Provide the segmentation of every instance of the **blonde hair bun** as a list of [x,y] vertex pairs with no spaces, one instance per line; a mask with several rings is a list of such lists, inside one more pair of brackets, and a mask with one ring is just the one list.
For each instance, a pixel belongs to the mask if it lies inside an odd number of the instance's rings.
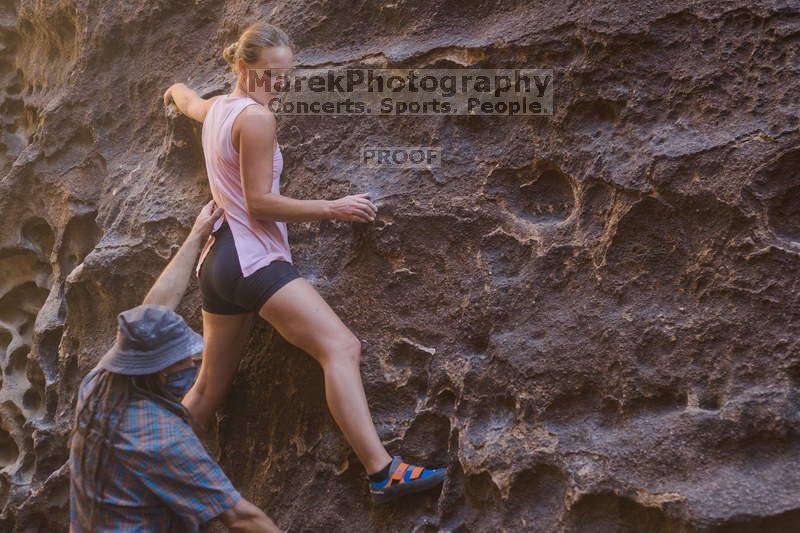
[[239,37],[239,39],[225,48],[223,52],[223,57],[229,65],[231,70],[233,70],[238,59],[244,59],[246,63],[252,64],[258,61],[262,49],[266,47],[271,47],[286,46],[292,49],[292,44],[291,40],[285,32],[279,28],[270,24],[261,22],[257,22],[248,26]]
[[236,54],[238,46],[238,41],[227,46],[223,51],[223,57],[226,62],[230,65],[234,64],[236,60]]

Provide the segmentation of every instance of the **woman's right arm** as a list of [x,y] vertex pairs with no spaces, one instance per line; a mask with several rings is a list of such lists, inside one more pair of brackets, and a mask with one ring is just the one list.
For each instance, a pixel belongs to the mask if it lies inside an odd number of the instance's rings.
[[250,215],[254,217],[286,222],[299,222],[326,219],[334,219],[368,223],[374,221],[377,209],[368,198],[368,193],[347,196],[336,200],[301,200],[271,193],[273,177],[272,167],[274,150],[275,116],[260,109],[251,111],[247,109],[235,120],[234,127],[238,126],[240,165],[243,192],[246,207]]
[[164,94],[164,102],[165,106],[169,105],[171,99],[182,114],[202,123],[212,103],[216,97],[205,99],[201,97],[194,91],[182,83],[176,83],[169,87]]

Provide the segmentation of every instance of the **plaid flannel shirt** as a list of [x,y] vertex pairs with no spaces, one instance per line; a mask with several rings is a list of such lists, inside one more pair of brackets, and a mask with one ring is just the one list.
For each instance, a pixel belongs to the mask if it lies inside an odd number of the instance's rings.
[[[168,408],[149,399],[134,397],[124,413],[119,429],[111,440],[111,450],[106,452],[107,460],[101,476],[105,485],[101,499],[97,500],[95,531],[100,532],[194,532],[200,530],[200,526],[236,504],[241,497],[217,463],[211,458],[190,426]],[[91,501],[97,498],[93,487],[83,487],[83,478],[91,473],[81,471],[80,458],[84,442],[81,433],[75,435],[69,458],[71,473],[70,500],[71,532],[89,531]],[[81,408],[100,368],[95,368],[84,379],[79,390],[77,410]],[[98,439],[100,434],[93,431],[87,439]],[[87,458],[86,470],[91,470],[92,458]]]

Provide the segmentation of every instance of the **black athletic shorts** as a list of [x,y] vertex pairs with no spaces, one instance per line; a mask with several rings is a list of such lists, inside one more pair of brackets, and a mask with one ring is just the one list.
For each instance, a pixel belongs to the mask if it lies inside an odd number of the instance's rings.
[[222,314],[240,314],[259,310],[266,301],[281,287],[294,279],[301,277],[292,263],[282,260],[275,260],[245,278],[242,273],[232,233],[228,224],[225,220],[214,234],[215,240],[201,266],[199,277],[203,309],[211,313]]

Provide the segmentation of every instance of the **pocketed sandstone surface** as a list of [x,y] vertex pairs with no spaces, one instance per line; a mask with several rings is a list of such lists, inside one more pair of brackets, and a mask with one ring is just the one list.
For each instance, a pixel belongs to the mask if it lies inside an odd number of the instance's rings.
[[[593,2],[533,6],[527,2],[340,2],[150,1],[126,2],[1,0],[0,5],[0,361],[0,531],[66,531],[68,516],[67,442],[77,384],[113,341],[116,313],[139,303],[209,197],[197,124],[165,113],[159,97],[170,83],[184,81],[207,96],[231,90],[220,54],[248,22],[261,18],[286,28],[296,42],[298,66],[554,68],[555,107],[552,117],[281,117],[278,134],[286,161],[282,193],[298,199],[328,198],[369,191],[380,207],[373,225],[327,221],[289,224],[294,263],[363,342],[362,372],[374,419],[390,451],[424,464],[450,464],[451,476],[442,489],[384,508],[371,508],[361,468],[326,410],[320,367],[263,323],[255,328],[217,427],[220,462],[242,493],[290,531],[787,531],[800,522],[800,346],[798,342],[800,307],[800,6],[792,1]],[[366,145],[440,146],[444,165],[430,171],[366,170],[358,158]],[[200,331],[199,293],[195,279],[179,311]]]

